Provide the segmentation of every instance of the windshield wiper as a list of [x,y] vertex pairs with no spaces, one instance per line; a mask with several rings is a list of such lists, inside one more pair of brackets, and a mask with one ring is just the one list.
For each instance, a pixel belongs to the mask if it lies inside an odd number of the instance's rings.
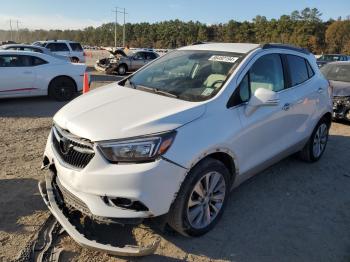
[[179,98],[179,96],[169,92],[157,89],[158,88],[154,88],[143,86],[137,86],[138,89],[142,89],[153,92],[154,93],[164,95],[166,96],[175,98]]

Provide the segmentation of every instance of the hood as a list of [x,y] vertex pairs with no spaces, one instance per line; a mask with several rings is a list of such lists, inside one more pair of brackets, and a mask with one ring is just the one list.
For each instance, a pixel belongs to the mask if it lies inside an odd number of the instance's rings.
[[101,88],[96,89],[75,99],[61,109],[54,117],[54,122],[62,128],[67,130],[73,134],[94,141],[99,141],[126,138],[158,133],[175,129],[192,121],[202,116],[205,111],[205,105],[200,103],[190,102],[133,89],[117,85],[118,84],[112,84]]
[[333,96],[350,96],[350,82],[335,81],[331,80],[330,80],[330,82],[333,87]]

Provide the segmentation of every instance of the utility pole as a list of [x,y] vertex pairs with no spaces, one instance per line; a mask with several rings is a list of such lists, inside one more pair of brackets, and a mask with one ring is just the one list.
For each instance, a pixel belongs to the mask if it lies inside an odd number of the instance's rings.
[[19,44],[20,40],[19,25],[20,21],[19,23],[19,20],[16,21],[17,23],[16,22],[17,26],[17,33],[16,42],[18,42]]
[[10,37],[11,39],[9,40],[13,41],[13,37],[12,26],[12,21],[10,18],[10,33],[11,31]]
[[[125,24],[126,20],[125,16],[129,13],[126,13],[126,9],[125,8],[121,9],[122,8],[115,7],[115,10],[112,12],[115,12],[116,16],[115,27],[115,49],[117,46],[117,14],[120,13],[124,15],[123,20],[124,20],[123,23],[123,47],[125,47],[125,42],[126,36],[125,38],[126,32],[126,26]],[[120,9],[124,11],[119,11]]]
[[123,23],[124,21],[123,26],[123,47],[125,47],[125,14],[126,16],[125,7],[124,9],[124,13],[123,11],[124,16],[124,20]]
[[115,44],[115,48],[117,48],[117,30],[118,14],[118,7],[115,7],[115,10],[111,12],[115,12],[115,26],[114,28],[115,30],[114,35],[115,33],[115,38],[114,40]]

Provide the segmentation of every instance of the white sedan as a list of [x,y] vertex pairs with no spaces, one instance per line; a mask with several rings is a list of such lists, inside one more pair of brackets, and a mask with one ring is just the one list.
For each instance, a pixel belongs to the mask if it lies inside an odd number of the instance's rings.
[[87,67],[83,64],[75,64],[43,54],[33,52],[17,51],[0,51],[0,98],[34,96],[48,96],[60,101],[70,100],[78,91],[82,90],[83,84],[83,76]]

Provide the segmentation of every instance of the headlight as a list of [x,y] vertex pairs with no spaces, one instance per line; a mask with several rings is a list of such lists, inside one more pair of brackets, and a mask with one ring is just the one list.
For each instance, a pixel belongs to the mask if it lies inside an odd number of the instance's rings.
[[176,131],[172,131],[172,132],[146,137],[135,139],[131,139],[114,141],[102,142],[98,144],[98,147],[101,151],[105,158],[109,161],[114,163],[121,162],[148,162],[154,160],[165,153],[170,147],[173,142],[176,135]]

